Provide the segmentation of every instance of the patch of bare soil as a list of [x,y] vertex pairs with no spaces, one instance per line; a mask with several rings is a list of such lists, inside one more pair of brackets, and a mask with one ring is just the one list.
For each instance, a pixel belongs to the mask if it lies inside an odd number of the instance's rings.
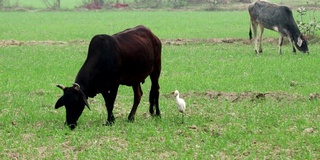
[[[283,101],[281,100],[290,101],[298,100],[300,101],[313,100],[320,99],[320,93],[312,93],[308,96],[305,96],[297,94],[291,94],[284,92],[264,92],[266,93],[258,92],[250,92],[252,91],[238,93],[234,92],[230,92],[212,91],[207,91],[205,92],[190,92],[183,94],[181,94],[181,97],[201,97],[213,100],[221,101],[223,100],[231,102],[237,102],[247,100],[251,101],[264,100],[269,99],[277,101]],[[172,92],[168,94],[165,94],[164,97],[169,98],[173,98]]]
[[[189,39],[183,38],[177,38],[175,39],[161,39],[162,44],[167,45],[171,45],[175,46],[193,44],[205,44],[203,43],[210,44],[217,44],[221,43],[228,44],[236,44],[253,45],[254,41],[253,39],[245,38],[247,39],[239,38],[207,38],[209,39],[193,38]],[[68,45],[72,44],[81,45],[88,45],[89,41],[82,40],[64,41],[28,41],[8,40],[0,40],[0,47],[11,46],[35,45]],[[276,46],[278,43],[278,38],[263,38],[263,43],[275,44]],[[310,42],[314,43],[318,43],[320,40],[319,38],[312,38],[311,37]],[[288,44],[289,40],[285,40],[283,44]]]
[[[175,46],[182,45],[194,44],[205,43],[210,43],[214,44],[219,43],[231,44],[236,43],[240,43],[248,45],[252,43],[254,41],[253,40],[238,38],[216,38],[202,39],[196,38],[192,39],[179,38],[175,39],[161,39],[162,43],[166,45],[177,45]],[[13,46],[34,45],[60,45],[79,44],[89,44],[89,42],[83,40],[63,41],[28,41],[8,40],[0,40],[0,47],[7,46]],[[278,43],[278,42],[277,38],[264,38],[263,41],[265,43]]]
[[[251,41],[249,38],[245,39],[241,38],[218,38],[200,39],[196,38],[192,39],[188,39],[178,38],[176,39],[161,39],[162,43],[168,45],[181,45],[192,44],[207,43],[211,44],[210,43],[214,44],[221,43],[228,44],[241,43],[246,45],[250,45],[254,42],[253,39]],[[263,43],[273,43],[277,44],[278,43],[278,39],[276,38],[264,38],[263,41]]]
[[[213,38],[203,39],[197,38],[187,39],[183,38],[169,39],[161,39],[162,43],[166,45],[177,45],[198,44],[208,43],[209,44],[217,44],[221,43],[228,44],[237,44],[251,45],[254,43],[254,39],[251,39],[250,41],[249,37],[247,38]],[[278,45],[278,38],[263,37],[263,39],[262,40],[264,44],[266,43],[271,44]],[[307,37],[308,41],[311,43],[319,43],[320,41],[320,39],[317,37]],[[289,41],[288,39],[284,39],[283,44],[287,45],[288,43],[289,45]]]
[[201,43],[234,43],[239,42],[247,44],[251,43],[250,42],[250,40],[248,39],[232,38],[220,38],[202,39],[188,39],[179,38],[175,39],[161,39],[162,43],[168,45],[180,45],[191,44],[196,43],[194,44]]
[[77,40],[65,42],[63,41],[26,41],[10,40],[0,40],[0,47],[5,46],[15,46],[32,45],[60,45],[77,44],[84,44],[87,43],[83,40]]

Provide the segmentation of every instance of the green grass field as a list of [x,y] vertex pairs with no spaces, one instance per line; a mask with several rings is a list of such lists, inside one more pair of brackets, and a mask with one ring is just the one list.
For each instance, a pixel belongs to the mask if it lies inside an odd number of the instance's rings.
[[[260,55],[254,55],[254,44],[248,41],[249,16],[246,11],[220,12],[109,11],[110,12],[1,12],[0,19],[6,24],[0,25],[0,98],[0,159],[210,159],[320,159],[320,137],[319,133],[320,123],[319,81],[320,47],[318,43],[311,41],[309,45],[310,54],[292,54],[290,45],[283,45],[283,55],[277,55],[277,33],[265,30],[264,37],[275,38],[275,42],[263,42],[264,52]],[[86,57],[88,44],[93,35],[102,33],[112,34],[142,23],[150,28],[164,42],[162,58],[163,67],[160,79],[160,103],[162,119],[154,119],[148,115],[148,94],[150,86],[149,78],[143,85],[144,95],[139,106],[134,124],[126,121],[132,105],[133,95],[130,87],[120,86],[114,110],[116,122],[112,127],[103,126],[107,118],[103,98],[99,95],[89,100],[92,110],[85,109],[78,122],[79,126],[73,132],[64,126],[65,112],[63,108],[55,110],[53,106],[62,93],[56,84],[71,85]],[[174,99],[170,92],[179,90],[187,105],[185,123],[181,124],[181,118],[176,108]],[[217,43],[200,41],[218,38],[244,39],[231,43]],[[315,98],[309,101],[310,95]],[[183,40],[191,40],[180,44]]]

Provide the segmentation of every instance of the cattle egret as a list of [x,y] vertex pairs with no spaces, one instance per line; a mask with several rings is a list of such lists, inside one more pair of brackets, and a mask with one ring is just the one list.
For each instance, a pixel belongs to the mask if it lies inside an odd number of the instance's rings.
[[179,95],[179,91],[177,90],[175,90],[174,95],[175,96],[178,110],[182,115],[182,123],[184,123],[184,113],[186,108],[186,104],[184,100],[185,99],[180,98]]

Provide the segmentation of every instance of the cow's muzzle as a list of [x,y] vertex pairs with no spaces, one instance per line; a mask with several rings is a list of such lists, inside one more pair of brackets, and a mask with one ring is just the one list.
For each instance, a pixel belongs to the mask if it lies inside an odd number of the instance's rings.
[[73,130],[77,127],[77,123],[70,123],[70,124],[66,122],[65,121],[65,125],[66,125],[72,130]]

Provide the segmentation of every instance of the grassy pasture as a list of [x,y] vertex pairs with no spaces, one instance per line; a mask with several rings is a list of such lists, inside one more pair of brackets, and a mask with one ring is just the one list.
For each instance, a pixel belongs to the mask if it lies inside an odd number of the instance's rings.
[[[189,11],[185,12],[174,11],[170,12],[154,12],[138,11],[134,12],[126,11],[116,11],[112,12],[23,12],[23,14],[16,12],[5,12],[1,13],[0,18],[7,24],[0,27],[3,32],[0,36],[0,38],[8,40],[12,39],[25,41],[32,40],[40,41],[47,40],[60,41],[83,40],[89,41],[93,35],[100,33],[105,33],[112,34],[129,27],[144,24],[153,30],[161,39],[184,38],[248,38],[249,24],[249,15],[245,11],[223,12],[193,12]],[[274,35],[276,38],[278,35],[272,32],[265,32],[266,36]],[[33,30],[26,30],[26,27],[28,27]]]
[[[0,51],[0,107],[0,159],[113,159],[232,159],[318,159],[320,155],[320,138],[319,134],[320,106],[319,100],[308,100],[310,93],[319,93],[319,69],[320,56],[317,52],[320,48],[317,43],[309,43],[310,55],[298,53],[294,56],[289,45],[283,47],[284,55],[278,55],[276,43],[264,43],[264,53],[256,56],[253,51],[253,44],[246,44],[242,42],[228,43],[190,43],[178,45],[163,44],[163,68],[160,80],[161,90],[160,103],[162,114],[162,120],[154,119],[148,116],[148,95],[150,84],[148,79],[143,86],[144,95],[139,106],[134,124],[126,122],[132,103],[132,90],[128,87],[120,87],[115,106],[116,124],[110,128],[102,126],[107,118],[103,98],[99,95],[89,101],[92,111],[85,109],[79,121],[79,126],[74,132],[63,126],[65,115],[64,109],[54,110],[54,104],[61,95],[61,90],[54,86],[58,83],[68,85],[72,83],[87,54],[88,43],[93,35],[99,33],[114,33],[139,24],[144,24],[152,29],[162,40],[173,39],[247,38],[249,25],[247,12],[242,11],[232,12],[116,12],[45,12],[23,13],[17,12],[1,13],[0,17],[7,25],[1,25],[0,40],[17,40],[22,45],[0,45]],[[174,100],[170,93],[178,88],[187,102],[187,109],[185,124],[180,124],[181,117],[177,113]],[[241,97],[240,95],[252,93],[268,93],[265,99],[258,99],[256,94]],[[277,37],[276,33],[265,31],[265,37]],[[221,92],[219,97],[216,92]]]

